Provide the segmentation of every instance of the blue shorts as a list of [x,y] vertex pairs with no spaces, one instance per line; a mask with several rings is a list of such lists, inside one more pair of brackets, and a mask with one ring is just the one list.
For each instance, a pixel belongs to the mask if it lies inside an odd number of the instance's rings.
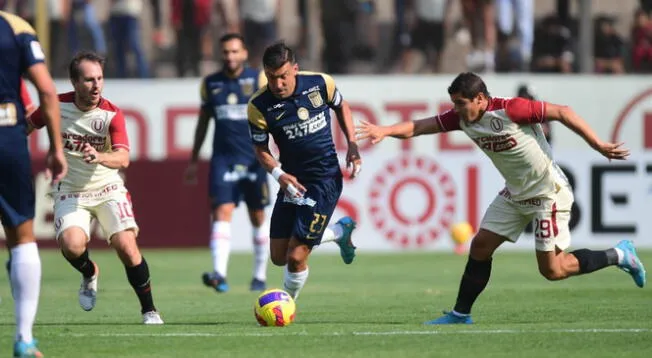
[[263,167],[257,162],[249,166],[239,165],[231,165],[218,161],[211,161],[209,172],[209,193],[211,201],[211,208],[214,209],[220,205],[229,203],[233,203],[237,205],[244,199],[249,210],[254,210],[262,209],[269,204],[269,189],[267,181],[267,173]]
[[[34,217],[35,209],[35,197],[30,156],[27,147],[27,143],[22,133],[23,138],[12,139],[0,146],[0,216],[2,225],[13,228]],[[2,137],[0,141],[4,141],[7,138]]]
[[312,199],[316,202],[314,206],[302,205],[298,205],[284,201],[285,191],[279,190],[271,218],[270,237],[273,239],[285,239],[293,237],[310,247],[320,244],[324,230],[327,226],[335,209],[343,188],[343,184],[342,175],[311,183],[300,182],[307,190],[303,197]]

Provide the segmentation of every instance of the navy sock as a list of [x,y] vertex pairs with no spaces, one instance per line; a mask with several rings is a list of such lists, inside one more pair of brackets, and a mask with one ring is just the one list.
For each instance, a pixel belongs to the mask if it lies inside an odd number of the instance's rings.
[[578,259],[580,270],[580,274],[584,274],[593,272],[612,265],[616,265],[618,262],[618,256],[615,249],[612,249],[597,251],[586,249],[579,249],[570,253]]
[[460,285],[456,302],[454,309],[457,313],[466,314],[470,314],[472,306],[477,298],[485,288],[489,280],[491,272],[492,260],[484,261],[477,261],[470,257],[469,257]]

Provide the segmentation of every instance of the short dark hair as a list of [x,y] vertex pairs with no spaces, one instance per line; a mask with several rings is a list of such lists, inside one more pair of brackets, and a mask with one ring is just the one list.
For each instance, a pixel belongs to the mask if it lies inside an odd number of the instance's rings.
[[238,40],[242,43],[243,47],[246,47],[245,39],[244,39],[243,35],[242,35],[238,33],[225,33],[219,40],[220,44],[233,40]]
[[264,67],[272,69],[277,69],[284,65],[284,64],[288,62],[292,64],[296,63],[295,52],[283,42],[279,42],[274,44],[267,47],[264,52],[262,61]]
[[464,98],[468,99],[472,99],[476,97],[479,93],[483,93],[485,96],[489,97],[490,96],[485,83],[479,76],[471,72],[465,72],[461,73],[456,77],[448,88],[449,95],[452,95],[458,93]]
[[79,66],[82,61],[88,61],[92,62],[99,63],[102,68],[104,67],[105,59],[100,55],[92,51],[80,51],[73,57],[69,65],[69,77],[72,81],[78,79],[80,75],[80,71]]

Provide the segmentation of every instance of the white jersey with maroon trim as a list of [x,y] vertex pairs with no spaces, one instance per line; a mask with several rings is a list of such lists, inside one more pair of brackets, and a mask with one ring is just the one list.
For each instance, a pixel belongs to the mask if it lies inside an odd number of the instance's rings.
[[[124,117],[121,110],[106,99],[101,98],[98,107],[84,113],[74,103],[74,92],[59,94],[61,118],[61,133],[64,146],[64,152],[69,165],[67,174],[54,191],[59,192],[76,192],[100,190],[111,184],[124,184],[117,169],[112,169],[99,164],[88,164],[83,159],[83,144],[88,143],[99,152],[110,152],[118,148],[129,149]],[[31,124],[36,128],[42,128],[45,124],[40,107],[30,118]]]
[[481,118],[475,122],[465,122],[452,110],[441,114],[438,118],[442,131],[463,130],[488,156],[506,181],[506,188],[513,200],[522,200],[534,197],[547,195],[558,191],[559,187],[569,185],[567,179],[553,159],[551,148],[546,140],[540,123],[545,120],[545,109],[546,103],[541,101],[533,101],[521,98],[491,98],[487,109]]

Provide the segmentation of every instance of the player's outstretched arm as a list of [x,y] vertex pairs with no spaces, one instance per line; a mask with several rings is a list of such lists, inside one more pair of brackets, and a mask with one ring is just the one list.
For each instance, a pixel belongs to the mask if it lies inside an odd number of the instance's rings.
[[407,122],[403,122],[388,126],[379,126],[363,120],[356,128],[356,138],[359,140],[369,139],[374,144],[378,143],[386,137],[391,137],[401,139],[405,139],[424,134],[432,134],[441,132],[441,127],[438,120],[438,116],[435,116]]
[[197,124],[195,129],[194,138],[190,161],[184,173],[184,179],[186,183],[193,184],[197,183],[197,164],[199,153],[205,139],[211,116],[207,109],[201,107]]
[[361,159],[358,146],[356,142],[356,135],[351,112],[350,107],[347,101],[343,100],[342,101],[341,105],[333,108],[340,126],[347,140],[348,147],[347,154],[347,168],[351,168],[350,178],[355,178],[359,173],[361,169]]
[[625,143],[612,143],[602,141],[595,132],[588,124],[585,120],[580,117],[571,107],[547,103],[545,116],[549,120],[556,120],[560,122],[583,138],[589,145],[608,159],[624,160],[629,156],[630,151],[622,146]]
[[40,108],[43,117],[44,123],[47,127],[50,144],[50,148],[47,163],[49,174],[53,183],[60,181],[66,175],[68,166],[63,151],[60,124],[60,106],[55,85],[47,68],[44,63],[36,63],[28,68],[26,72],[29,79],[37,89],[39,96]]

